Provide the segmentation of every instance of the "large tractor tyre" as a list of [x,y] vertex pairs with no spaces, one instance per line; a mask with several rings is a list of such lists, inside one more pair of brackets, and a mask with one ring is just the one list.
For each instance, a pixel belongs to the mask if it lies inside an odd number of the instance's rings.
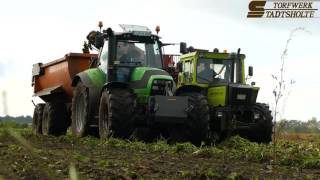
[[260,118],[256,127],[250,131],[249,139],[252,141],[260,143],[268,143],[272,141],[273,124],[272,120],[273,118],[270,111],[268,106],[265,104],[258,103],[253,106],[253,111],[258,113],[260,114]]
[[42,133],[45,135],[52,135],[57,136],[66,134],[67,128],[68,130],[68,114],[67,109],[65,103],[55,102],[49,102],[45,104],[43,112],[42,121]]
[[125,139],[130,138],[133,132],[134,128],[134,120],[135,98],[134,94],[128,89],[116,88],[110,89],[105,89],[101,96],[99,110],[99,134],[101,138],[107,138],[111,136],[119,138],[123,138]]
[[175,137],[173,137],[178,139],[178,141],[184,140],[189,141],[196,145],[201,145],[201,142],[207,142],[209,137],[210,130],[210,113],[208,104],[207,97],[206,97],[200,93],[196,92],[185,92],[180,94],[182,96],[188,96],[188,101],[190,109],[188,113],[188,118],[185,125],[178,127],[176,133],[173,133]]
[[32,132],[37,135],[42,134],[42,120],[43,112],[45,104],[43,103],[39,104],[38,103],[35,107],[33,115],[32,126]]
[[82,82],[78,82],[77,86],[75,87],[73,96],[72,100],[71,115],[71,127],[72,135],[76,137],[83,137],[89,135],[90,133],[89,120],[90,122],[89,102],[89,90],[88,88],[84,86]]

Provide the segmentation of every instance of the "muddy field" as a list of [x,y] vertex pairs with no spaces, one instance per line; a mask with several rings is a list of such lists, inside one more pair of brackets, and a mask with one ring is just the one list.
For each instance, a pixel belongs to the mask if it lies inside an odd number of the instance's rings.
[[102,140],[92,137],[77,139],[69,135],[60,137],[36,136],[32,134],[30,129],[16,129],[0,128],[0,179],[165,179],[263,179],[320,179],[320,136],[315,136],[300,140],[278,140],[275,147],[272,143],[268,145],[251,143],[239,137],[232,138],[216,146],[204,147],[196,147],[188,143],[168,145],[162,140],[149,144],[136,141],[125,141],[117,139]]

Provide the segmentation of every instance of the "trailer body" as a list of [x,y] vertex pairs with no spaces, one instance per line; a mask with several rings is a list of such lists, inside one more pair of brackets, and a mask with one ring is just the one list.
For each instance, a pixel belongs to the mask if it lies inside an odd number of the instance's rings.
[[70,103],[73,95],[72,80],[78,73],[90,68],[90,64],[94,58],[98,58],[96,54],[76,53],[68,53],[63,57],[45,64],[39,63],[33,65],[32,76],[32,85],[34,88],[34,96],[39,97],[46,102],[57,101],[66,103]]

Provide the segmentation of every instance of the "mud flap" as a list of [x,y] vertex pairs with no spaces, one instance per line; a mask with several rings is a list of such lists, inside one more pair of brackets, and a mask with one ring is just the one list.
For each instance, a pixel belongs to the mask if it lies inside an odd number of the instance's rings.
[[149,102],[150,111],[151,111],[154,117],[154,119],[153,117],[155,123],[183,123],[187,120],[188,102],[188,97],[178,96],[156,96],[158,95],[150,97]]

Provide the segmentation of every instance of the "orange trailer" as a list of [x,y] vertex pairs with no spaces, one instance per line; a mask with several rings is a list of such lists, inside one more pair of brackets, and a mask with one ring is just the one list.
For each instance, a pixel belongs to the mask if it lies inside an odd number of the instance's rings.
[[65,55],[65,56],[61,58],[45,64],[39,63],[33,65],[32,76],[33,76],[32,81],[32,86],[34,86],[34,96],[38,96],[46,102],[58,101],[68,103],[66,102],[71,102],[73,94],[72,84],[72,80],[76,74],[90,68],[93,59],[97,58],[97,54],[75,53],[70,53]]

